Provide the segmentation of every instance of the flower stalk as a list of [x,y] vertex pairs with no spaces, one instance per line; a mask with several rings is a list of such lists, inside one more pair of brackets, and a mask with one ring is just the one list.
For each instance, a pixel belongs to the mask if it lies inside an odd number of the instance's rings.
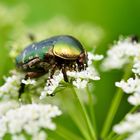
[[[112,124],[113,120],[115,116],[119,106],[122,98],[123,96],[123,90],[119,88],[115,94],[115,95],[112,101],[111,106],[107,115],[107,117],[103,126],[102,133],[101,131],[101,136],[103,139],[107,136]],[[129,78],[132,73],[132,64],[130,64],[132,63],[128,64],[124,72],[123,80],[124,78],[125,80]]]
[[91,140],[97,140],[97,139],[96,135],[95,130],[92,126],[88,115],[85,107],[83,103],[79,97],[77,92],[75,90],[73,86],[72,89],[72,90],[77,101],[81,109],[81,114],[82,112],[85,121],[87,125],[91,138]]
[[91,122],[95,130],[96,136],[97,134],[97,130],[96,121],[94,109],[93,98],[93,97],[90,91],[89,92],[89,88],[87,85],[86,90],[86,91],[88,95],[88,101],[90,109],[91,121],[93,122]]

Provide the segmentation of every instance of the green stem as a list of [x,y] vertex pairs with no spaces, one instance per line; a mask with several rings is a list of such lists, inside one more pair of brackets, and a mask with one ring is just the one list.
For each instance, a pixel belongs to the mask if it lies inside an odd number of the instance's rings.
[[59,125],[57,127],[56,133],[62,137],[67,140],[83,140],[81,137],[75,134],[70,131],[69,131],[65,128]]
[[[81,113],[81,108],[78,103],[77,100],[72,100],[72,102],[69,102],[69,100],[67,97],[68,100],[65,100],[67,99],[63,96],[62,95],[62,100],[64,100],[64,102],[62,102],[62,106],[67,106],[69,108],[68,113],[70,117],[75,124],[79,130],[83,138],[83,139],[87,140],[91,140],[88,130],[87,126],[82,115],[78,115]],[[66,86],[70,88],[70,91],[72,86],[73,85],[69,84]]]
[[82,135],[86,140],[90,140],[90,136],[86,130],[85,131],[86,128],[85,127],[87,126],[83,125],[84,124],[80,122],[83,121],[78,117],[76,116],[79,116],[75,113],[76,114],[70,113],[70,115],[72,119],[79,129],[82,134]]
[[[120,122],[121,123],[123,121],[127,114],[134,113],[140,106],[138,105],[131,108],[131,109],[124,117]],[[107,138],[104,140],[108,140],[113,139],[113,137],[115,134],[115,132],[113,131],[111,131]],[[121,137],[119,136],[118,136],[119,138]]]
[[121,135],[117,137],[115,137],[115,140],[124,140],[127,136],[129,134],[125,134]]
[[[112,122],[115,116],[121,101],[123,94],[123,93],[122,89],[119,88],[115,94],[115,95],[112,101],[108,114],[104,124],[103,127],[101,134],[102,139],[104,139],[107,135],[111,127],[112,123]],[[132,72],[131,73],[131,69],[132,65],[128,65],[126,68],[123,78],[124,80],[128,79]]]
[[73,86],[72,88],[73,92],[77,101],[78,102],[81,109],[81,111],[83,115],[85,121],[89,130],[89,132],[91,136],[91,140],[97,140],[96,136],[95,131],[92,126],[89,118],[87,112],[83,103],[80,99],[77,93],[74,88]]
[[96,136],[97,134],[97,129],[96,122],[94,109],[93,98],[91,92],[90,93],[89,88],[87,85],[86,90],[87,94],[88,92],[88,101],[90,108],[91,121],[94,123],[92,123],[95,130]]
[[111,140],[114,136],[115,135],[116,136],[114,131],[111,131],[109,135],[104,139],[107,140]]
[[139,105],[132,107],[132,109],[127,113],[131,114],[129,113],[134,113],[136,110],[137,112],[137,110],[140,106],[140,105]]

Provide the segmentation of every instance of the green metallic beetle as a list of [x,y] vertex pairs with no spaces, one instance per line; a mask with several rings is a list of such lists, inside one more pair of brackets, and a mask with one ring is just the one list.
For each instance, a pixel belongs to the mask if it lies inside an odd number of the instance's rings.
[[[22,51],[20,55],[16,57],[16,63],[17,67],[26,73],[25,79],[39,77],[47,73],[51,74],[49,75],[51,79],[56,70],[62,70],[63,76],[65,81],[68,82],[68,78],[66,72],[68,70],[72,71],[73,70],[77,71],[76,70],[80,71],[86,68],[87,66],[87,54],[82,45],[77,39],[71,36],[67,35],[58,35],[60,36],[55,36],[45,40],[36,43],[36,42],[28,46]],[[21,83],[21,87],[19,91],[19,99],[24,90],[25,84]]]

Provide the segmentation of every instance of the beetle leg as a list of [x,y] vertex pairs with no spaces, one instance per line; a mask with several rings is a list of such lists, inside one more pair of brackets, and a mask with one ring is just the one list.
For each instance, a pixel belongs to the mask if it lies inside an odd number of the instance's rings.
[[[41,71],[39,72],[28,72],[25,77],[24,80],[27,80],[29,78],[33,78],[40,77],[40,76],[45,74],[45,71]],[[23,92],[24,94],[25,84],[21,82],[19,92],[18,98],[20,99],[22,94]]]
[[43,68],[46,73],[48,73],[50,68],[53,66],[51,65],[46,62],[43,62],[43,61],[39,63],[39,67]]
[[33,59],[28,62],[29,63],[23,64],[22,68],[25,70],[30,69],[34,68],[32,67],[36,65],[34,64],[38,64],[42,61],[37,57]]
[[[50,79],[52,79],[57,66],[55,63],[53,66],[52,64],[52,69],[50,70],[49,82],[49,86],[51,84],[51,80]],[[54,96],[56,94],[53,93],[49,95],[47,96]]]
[[66,73],[66,69],[64,64],[62,64],[62,71],[65,83],[66,82],[68,82],[68,78]]
[[[19,95],[18,93],[18,99],[20,99],[22,94],[23,93],[25,88],[25,84],[21,82],[19,92],[18,90]],[[27,80],[28,79],[27,74],[24,79],[25,80]]]
[[22,99],[21,98],[22,93],[24,93],[25,85],[24,83],[21,83],[20,86],[18,97],[18,99]]
[[55,64],[51,66],[53,67],[52,68],[50,72],[50,78],[53,78],[54,73],[56,69],[56,64]]
[[28,62],[29,69],[30,68],[31,68],[36,64],[40,63],[40,59],[37,57],[32,60]]
[[30,79],[35,78],[36,78],[41,76],[45,74],[47,72],[43,71],[38,71],[36,72],[28,72],[25,77],[27,76],[27,78],[32,78]]

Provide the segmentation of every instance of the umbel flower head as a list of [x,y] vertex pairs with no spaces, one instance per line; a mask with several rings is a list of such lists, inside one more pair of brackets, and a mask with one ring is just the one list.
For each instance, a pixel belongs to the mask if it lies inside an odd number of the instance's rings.
[[119,124],[114,127],[114,131],[118,134],[120,135],[124,135],[125,133],[126,137],[126,140],[139,140],[140,138],[140,113],[138,112],[139,113],[129,114],[127,115],[124,121],[123,121]]
[[12,136],[12,140],[15,140],[23,138],[23,140],[25,140],[27,135],[33,138],[31,139],[33,140],[37,140],[41,139],[42,140],[46,140],[47,134],[45,131],[46,129],[55,130],[56,126],[55,125],[52,121],[52,118],[61,115],[61,111],[59,110],[57,106],[48,105],[42,104],[32,104],[30,105],[22,105],[21,107],[13,108],[13,110],[11,106],[11,110],[9,107],[9,110],[5,110],[5,114],[0,117],[0,136],[1,140],[6,134],[10,134]]
[[[124,67],[128,68],[124,70],[124,80],[123,78],[120,82],[116,82],[115,85],[123,90],[125,93],[130,94],[131,94],[128,99],[129,103],[130,103],[135,106],[136,106],[140,105],[140,76],[139,78],[140,72],[140,43],[132,37],[127,37],[129,38],[119,40],[115,45],[113,45],[111,49],[107,52],[107,58],[105,58],[103,62],[102,67],[104,70],[117,69],[123,69]],[[140,113],[138,112],[139,113],[130,114],[126,114],[128,115],[124,118],[126,119],[120,122],[120,123],[114,126],[113,130],[119,135],[122,135],[116,139],[134,140],[139,140],[140,138]],[[129,76],[127,75],[132,75],[134,76],[127,79],[125,78]],[[129,69],[128,67],[129,65]]]
[[[102,65],[102,69],[105,70],[115,69],[119,69],[123,68],[124,65],[130,63],[132,61],[137,61],[135,60],[138,55],[139,57],[140,51],[140,44],[131,37],[127,37],[129,38],[120,38],[119,41],[115,42],[115,44],[111,46],[111,47],[107,52],[107,56],[104,60]],[[135,68],[139,66],[137,65],[135,65]]]
[[135,78],[129,78],[126,82],[123,80],[119,82],[116,82],[116,86],[122,88],[122,89],[125,93],[132,94],[133,92],[133,95],[129,96],[128,100],[131,104],[136,106],[139,105],[140,105],[140,81],[139,77],[136,76]]
[[25,78],[24,77],[24,74],[21,73],[14,70],[12,71],[11,72],[12,75],[8,77],[4,77],[5,82],[4,85],[3,84],[0,88],[0,96],[3,98],[8,98],[12,96],[12,97],[16,97],[17,95],[17,93],[19,89],[21,79]]
[[131,65],[132,69],[132,74],[133,72],[135,76],[134,76],[135,78],[132,77],[130,78],[126,81],[122,79],[120,82],[116,82],[115,85],[120,88],[122,88],[123,91],[129,94],[130,94],[134,93],[128,99],[129,102],[133,105],[139,105],[140,103],[140,77],[139,79],[140,71],[140,43],[136,40],[133,39],[133,37],[129,37],[127,38],[121,39],[116,43],[112,47],[107,53],[107,57],[105,58],[103,62],[102,67],[105,70],[115,69],[119,69],[123,68],[126,65]]

